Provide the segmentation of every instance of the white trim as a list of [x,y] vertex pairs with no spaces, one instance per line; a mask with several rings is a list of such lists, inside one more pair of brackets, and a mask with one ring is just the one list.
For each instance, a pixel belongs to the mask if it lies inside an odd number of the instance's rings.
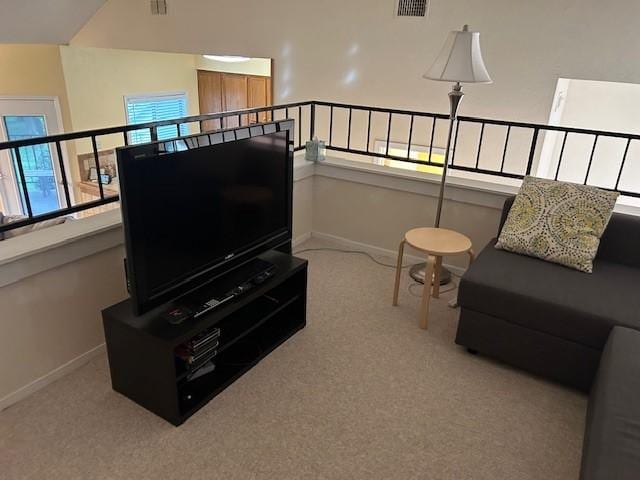
[[[58,128],[53,134],[49,130],[51,125],[46,122],[46,113],[44,114],[45,118],[45,125],[47,135],[61,134],[65,132],[65,126],[62,115],[59,96],[18,96],[0,95],[0,102],[5,101],[30,102],[51,102],[53,106],[55,121]],[[62,173],[60,170],[57,151],[49,144],[53,172],[56,183],[56,193],[61,206],[66,204],[62,182]],[[60,142],[62,155],[62,159],[67,176],[67,185],[71,204],[75,204],[75,193],[72,181],[72,171],[70,167],[69,158],[66,142]],[[8,138],[4,125],[0,121],[0,137]],[[17,190],[16,189],[14,201],[19,205],[21,201]],[[30,116],[33,114],[23,114],[22,116]],[[17,178],[15,171],[13,175]]]
[[[13,283],[27,277],[95,253],[124,244],[119,208],[110,211],[27,234],[0,242],[0,287]],[[426,173],[331,157],[324,161],[316,163],[305,161],[303,155],[296,155],[294,162],[294,182],[300,181],[315,175],[423,195],[437,197],[439,188],[439,176]],[[450,176],[447,181],[445,199],[501,210],[506,197],[517,193],[518,186],[498,185],[479,180]],[[640,207],[618,201],[615,211],[640,216]],[[302,237],[295,241],[303,241]]]
[[127,101],[131,99],[152,99],[164,97],[172,98],[183,97],[188,101],[188,91],[170,91],[168,92],[147,92],[135,94],[128,94],[124,95],[124,102],[125,110],[127,105]]
[[25,96],[17,95],[19,96],[4,95],[0,95],[0,100],[7,100],[30,101],[49,101],[56,100],[59,98],[56,96]]
[[123,244],[123,236],[121,223],[120,210],[114,210],[47,228],[4,240],[0,242],[0,288],[19,281],[25,278],[79,259]]
[[296,155],[294,159],[294,174],[293,176],[294,182],[313,176],[315,172],[315,166],[314,162],[310,162],[305,160],[303,155]]
[[[396,190],[435,197],[439,196],[440,176],[429,173],[377,165],[361,161],[348,160],[336,157],[329,157],[324,161],[316,163],[315,175],[371,185]],[[447,186],[445,190],[445,198],[453,201],[501,209],[506,197],[517,193],[519,185],[496,184],[485,181],[451,175],[447,177]]]
[[[534,171],[536,176],[547,178],[553,178],[553,173],[557,167],[558,159],[553,158],[556,151],[556,145],[563,132],[555,131],[546,131],[544,134],[544,139],[541,152],[537,162],[532,171]],[[568,92],[571,80],[559,77],[557,81],[554,95],[550,109],[548,124],[556,126],[561,125]]]
[[37,391],[56,381],[84,365],[94,358],[105,352],[105,343],[101,344],[58,367],[26,385],[0,399],[0,411],[4,410],[14,404],[26,398]]
[[[37,231],[0,241],[0,288],[28,277],[96,253],[123,245],[124,241],[120,209],[114,209],[106,212],[75,220]],[[298,157],[294,161],[294,183],[314,175],[314,164]]]
[[292,248],[294,248],[300,245],[310,239],[312,235],[312,232],[307,232],[293,239],[292,244]]
[[[397,258],[397,251],[387,249],[337,236],[335,235],[318,232],[311,232],[311,238],[334,243],[347,247],[348,249],[364,251],[373,255],[377,255],[385,257],[394,263]],[[403,258],[406,264],[407,260],[412,263],[424,263],[426,258],[404,253]],[[458,266],[447,264],[443,264],[445,267],[456,275],[461,276],[467,270]]]

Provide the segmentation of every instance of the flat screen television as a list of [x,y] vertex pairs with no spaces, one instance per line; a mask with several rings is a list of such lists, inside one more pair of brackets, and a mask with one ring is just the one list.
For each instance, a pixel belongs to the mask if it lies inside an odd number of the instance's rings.
[[161,142],[120,148],[117,152],[122,214],[125,234],[127,279],[135,313],[140,314],[195,289],[233,267],[251,259],[267,250],[291,241],[293,160],[289,145],[289,129],[230,141],[228,135],[219,135],[220,143],[201,146],[203,136],[170,142]]

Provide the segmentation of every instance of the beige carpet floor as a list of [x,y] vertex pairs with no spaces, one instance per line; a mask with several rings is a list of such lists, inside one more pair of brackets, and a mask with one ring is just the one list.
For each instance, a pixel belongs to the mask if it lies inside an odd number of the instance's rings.
[[[421,331],[417,325],[419,298],[410,294],[408,278],[405,274],[398,307],[390,307],[393,270],[378,266],[364,256],[327,252],[309,252],[310,272],[307,326],[178,429],[111,390],[106,357],[102,356],[27,399],[0,413],[0,478],[8,479],[389,479],[575,479],[578,475],[587,396],[465,351],[454,343],[458,311],[446,307],[452,292],[433,302],[429,331]],[[314,239],[299,248],[320,246]]]

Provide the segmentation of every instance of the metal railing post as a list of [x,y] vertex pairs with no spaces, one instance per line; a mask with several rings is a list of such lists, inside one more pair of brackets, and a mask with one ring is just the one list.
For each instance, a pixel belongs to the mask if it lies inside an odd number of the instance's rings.
[[22,188],[22,195],[24,199],[27,212],[29,218],[33,217],[32,206],[30,200],[24,169],[20,152],[20,147],[14,149],[15,160],[16,162],[20,179],[20,183]]
[[312,101],[310,105],[310,133],[309,140],[313,140],[314,139],[316,135],[315,131],[316,113],[316,108],[315,101]]
[[539,129],[537,126],[534,130],[531,143],[526,171],[526,175],[530,175],[534,160],[535,156],[535,151],[537,146],[537,142],[539,133]]
[[[41,221],[106,205],[120,200],[118,195],[106,196],[100,172],[101,167],[97,143],[97,137],[115,134],[122,135],[123,144],[128,145],[132,139],[129,135],[133,131],[148,132],[152,140],[157,141],[159,128],[171,125],[176,130],[177,138],[183,138],[180,126],[198,122],[201,130],[208,121],[212,127],[224,127],[228,118],[237,119],[239,125],[243,125],[243,117],[250,125],[254,114],[256,121],[276,121],[276,113],[280,109],[287,119],[292,109],[297,109],[298,130],[296,151],[304,149],[302,134],[302,120],[304,108],[309,107],[309,139],[317,136],[318,106],[329,108],[329,127],[327,149],[351,154],[388,159],[407,164],[437,166],[442,167],[441,163],[433,162],[433,155],[437,120],[447,119],[449,115],[314,100],[310,101],[191,116],[176,119],[68,133],[10,141],[0,143],[0,151],[12,152],[21,205],[28,215],[26,219],[0,226],[0,233]],[[555,169],[555,179],[559,177],[566,156],[565,147],[569,148],[568,135],[594,136],[590,154],[580,166],[586,165],[585,183],[589,182],[598,142],[600,137],[623,139],[626,143],[622,161],[613,168],[617,169],[617,178],[606,188],[617,191],[626,196],[640,198],[640,185],[634,180],[631,190],[623,180],[627,157],[631,155],[631,143],[640,139],[640,134],[605,131],[470,117],[458,117],[455,126],[455,134],[450,151],[451,157],[448,168],[468,172],[517,179],[532,173],[541,130],[563,134],[558,162]],[[24,147],[44,145],[51,150],[53,142],[58,159],[60,183],[63,187],[66,207],[42,214],[34,213],[25,172]],[[63,158],[61,143],[81,139],[91,141],[92,151],[98,176],[97,180],[100,199],[71,206],[71,185]],[[485,126],[505,126],[507,130],[501,150],[501,161],[495,167],[483,168],[480,164],[487,141],[485,133]],[[531,143],[526,161],[505,172],[506,158],[514,128],[532,131]],[[469,134],[460,131],[460,121],[481,124],[477,151],[473,152],[475,163],[456,160],[457,154],[464,155],[464,151],[457,152],[459,132],[464,142]],[[432,120],[430,127],[431,135],[428,141],[428,160],[420,160],[411,156],[411,150],[421,145],[414,145],[417,125],[413,119],[428,118]],[[407,153],[392,155],[391,136],[393,129],[407,131],[407,127],[393,124],[393,115],[409,116]],[[357,128],[352,116],[354,110],[367,112],[366,148],[352,148],[354,135],[364,135],[364,125]],[[344,125],[334,125],[335,108],[348,111],[348,122]],[[379,125],[380,131],[373,129],[373,113],[387,115],[387,125]],[[333,146],[334,135],[346,135],[346,146]],[[379,152],[370,143],[378,139],[385,145]],[[192,136],[203,135],[210,138],[217,128],[210,133],[197,133]],[[403,137],[403,132],[396,131],[397,137]]]
[[60,142],[58,141],[56,144],[56,151],[58,158],[59,166],[61,174],[61,180],[64,191],[64,194],[67,207],[71,207],[71,202],[70,197],[69,188],[65,165]]

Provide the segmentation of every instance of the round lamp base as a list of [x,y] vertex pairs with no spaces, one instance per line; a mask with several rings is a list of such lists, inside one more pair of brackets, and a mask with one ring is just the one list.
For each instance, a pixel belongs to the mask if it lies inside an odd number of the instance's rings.
[[[410,276],[418,283],[424,284],[425,278],[426,263],[421,263],[412,266],[409,272]],[[451,280],[451,272],[444,267],[441,267],[440,274],[440,285],[448,284]]]

